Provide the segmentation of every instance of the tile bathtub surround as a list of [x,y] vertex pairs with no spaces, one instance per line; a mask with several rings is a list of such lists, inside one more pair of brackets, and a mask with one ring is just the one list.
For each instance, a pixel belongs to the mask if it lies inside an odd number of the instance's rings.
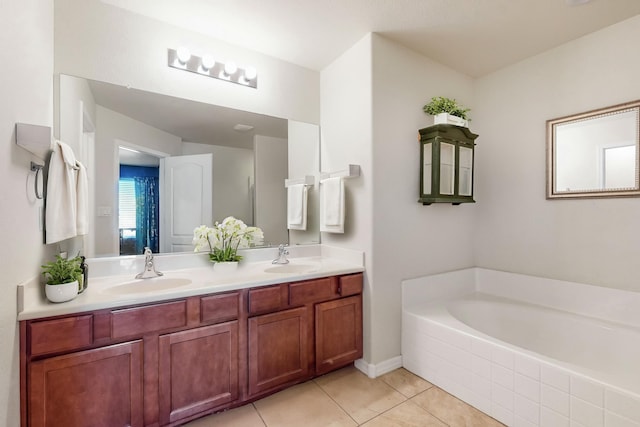
[[398,369],[375,379],[371,379],[353,367],[348,367],[282,391],[248,405],[196,420],[185,426],[192,427],[295,427],[354,426],[377,427],[403,426],[408,427],[440,427],[453,426],[498,427],[502,424],[404,369]]
[[444,390],[509,426],[640,427],[640,398],[605,385],[522,352],[481,339],[405,311],[403,315],[402,348],[404,367]]

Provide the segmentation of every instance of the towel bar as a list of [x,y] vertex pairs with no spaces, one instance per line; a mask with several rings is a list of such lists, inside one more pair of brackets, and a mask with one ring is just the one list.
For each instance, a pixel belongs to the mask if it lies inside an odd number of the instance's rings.
[[315,184],[315,177],[310,175],[306,175],[304,178],[294,179],[285,179],[285,187],[290,187],[290,186],[303,184],[307,186],[314,186]]
[[341,177],[346,179],[351,178],[360,177],[360,165],[349,164],[347,169],[328,173],[320,173],[320,179],[323,180],[329,178]]

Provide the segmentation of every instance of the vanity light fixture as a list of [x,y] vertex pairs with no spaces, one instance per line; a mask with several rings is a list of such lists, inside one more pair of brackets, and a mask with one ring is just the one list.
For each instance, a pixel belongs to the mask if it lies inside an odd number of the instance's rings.
[[240,68],[234,61],[228,61],[225,63],[215,60],[213,56],[206,54],[201,57],[191,54],[188,49],[184,47],[176,49],[168,49],[168,67],[184,70],[218,79],[224,80],[245,86],[257,88],[257,70],[253,67]]

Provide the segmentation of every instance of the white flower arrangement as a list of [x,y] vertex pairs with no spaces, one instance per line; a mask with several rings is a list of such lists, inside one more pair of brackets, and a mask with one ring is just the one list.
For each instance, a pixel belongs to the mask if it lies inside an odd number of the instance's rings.
[[202,225],[194,229],[193,243],[195,246],[194,252],[198,252],[204,249],[208,249],[209,253],[209,257],[212,262],[232,262],[239,261],[243,258],[237,254],[238,249],[251,247],[262,243],[263,237],[263,232],[260,228],[247,226],[243,221],[231,216],[226,218],[220,223],[216,221],[213,227]]

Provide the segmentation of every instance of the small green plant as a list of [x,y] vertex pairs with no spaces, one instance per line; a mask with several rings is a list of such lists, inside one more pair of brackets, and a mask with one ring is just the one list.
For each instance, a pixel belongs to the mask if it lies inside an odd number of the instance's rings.
[[64,284],[78,280],[79,281],[82,275],[81,264],[81,259],[79,256],[70,259],[64,258],[59,255],[56,255],[56,260],[45,264],[41,266],[46,280],[47,284],[52,285]]
[[423,107],[424,112],[431,115],[436,115],[442,113],[448,113],[454,116],[460,117],[465,120],[469,120],[466,114],[471,110],[458,104],[456,100],[448,98],[442,97],[433,97],[430,102]]

